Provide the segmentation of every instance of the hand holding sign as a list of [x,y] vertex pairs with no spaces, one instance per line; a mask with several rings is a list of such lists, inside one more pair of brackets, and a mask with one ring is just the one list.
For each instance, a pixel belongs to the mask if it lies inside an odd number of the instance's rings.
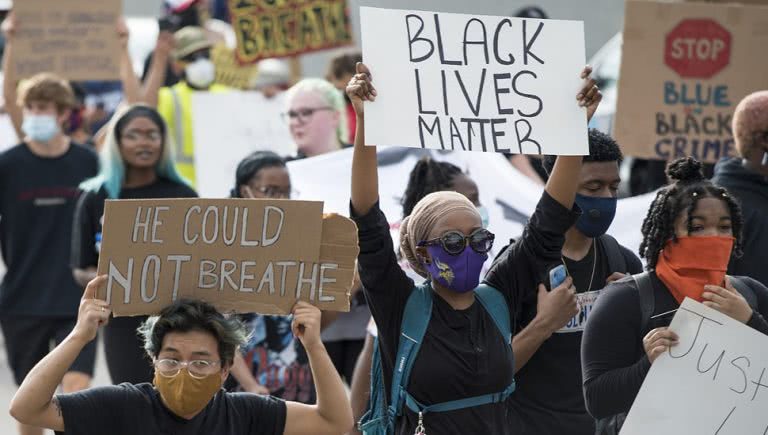
[[666,327],[661,327],[652,330],[643,338],[643,347],[650,362],[653,363],[656,359],[659,356],[678,343],[678,336]]
[[377,95],[377,92],[371,83],[372,79],[370,71],[366,65],[360,62],[359,61],[356,65],[357,74],[352,77],[346,88],[346,93],[352,103],[357,115],[362,115],[364,110],[363,107],[363,102],[366,101],[374,102]]
[[106,283],[107,275],[100,275],[90,281],[87,285],[80,303],[77,322],[72,334],[80,339],[89,342],[95,339],[99,328],[108,322],[111,310],[108,304],[104,301],[96,298],[97,290]]
[[576,96],[579,106],[587,108],[587,121],[590,121],[602,99],[602,94],[596,84],[596,81],[591,77],[592,67],[588,65],[582,70],[580,77],[585,81],[583,87]]
[[294,317],[291,325],[293,334],[300,339],[305,349],[310,349],[321,343],[320,335],[321,315],[321,311],[316,307],[304,301],[299,301],[293,308],[292,313]]

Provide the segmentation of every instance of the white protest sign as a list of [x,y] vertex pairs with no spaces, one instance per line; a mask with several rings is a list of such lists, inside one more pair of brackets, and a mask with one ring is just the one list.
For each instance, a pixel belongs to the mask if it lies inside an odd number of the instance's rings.
[[679,343],[656,360],[646,378],[622,429],[621,435],[674,434],[761,435],[768,433],[768,376],[765,371],[768,366],[768,337],[750,327],[690,299],[685,299],[669,327],[679,335]]
[[[512,238],[519,238],[528,219],[533,213],[544,189],[515,169],[502,155],[487,153],[449,152],[394,147],[380,149],[378,153],[379,172],[380,206],[389,220],[396,248],[399,235],[398,231],[402,215],[402,206],[400,202],[406,187],[409,174],[420,157],[426,154],[437,160],[449,161],[468,173],[478,186],[481,204],[488,208],[490,219],[489,230],[496,234],[496,241],[491,258]],[[288,163],[292,185],[299,193],[297,199],[324,201],[324,211],[349,216],[350,183],[343,181],[350,179],[352,149],[340,151]],[[636,253],[642,239],[640,229],[655,193],[619,200],[616,217],[608,233],[612,235],[624,246]]]
[[579,75],[585,64],[585,53],[583,23],[576,21],[544,20],[385,9],[361,7],[361,22],[363,59],[370,68],[378,95],[375,103],[366,105],[366,140],[368,144],[440,149],[537,154],[588,155],[586,110],[577,106],[576,96],[583,83]]
[[194,121],[196,187],[201,197],[223,198],[234,187],[235,171],[238,163],[250,153],[260,150],[271,150],[282,156],[293,155],[296,149],[289,131],[288,124],[280,118],[285,109],[284,93],[268,100],[261,92],[232,91],[225,93],[211,93],[195,92],[192,97],[193,117]]

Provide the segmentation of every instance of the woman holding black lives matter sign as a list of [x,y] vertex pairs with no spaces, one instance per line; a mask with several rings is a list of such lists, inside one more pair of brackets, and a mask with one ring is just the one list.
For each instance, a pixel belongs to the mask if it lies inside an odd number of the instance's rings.
[[[71,258],[70,262],[76,280],[83,286],[95,277],[100,249],[105,199],[189,198],[198,196],[175,170],[173,151],[165,123],[157,112],[148,106],[134,105],[115,115],[107,130],[104,146],[101,151],[99,175],[81,183],[82,194],[77,205],[73,225]],[[117,317],[105,328],[104,339],[107,363],[112,381],[116,384],[125,382],[134,383],[149,382],[152,378],[152,368],[142,349],[142,345],[135,331],[145,317]]]
[[[431,301],[431,313],[420,351],[413,364],[406,391],[400,390],[407,399],[400,413],[394,417],[394,432],[400,434],[424,433],[433,434],[508,434],[516,432],[507,419],[506,399],[514,388],[512,348],[502,333],[503,324],[494,321],[485,301],[499,298],[513,316],[522,297],[536,297],[536,290],[547,270],[541,259],[550,259],[552,265],[559,263],[564,234],[577,218],[573,208],[582,157],[562,157],[558,159],[541,201],[521,240],[498,261],[497,280],[501,285],[494,289],[487,286],[479,293],[480,272],[495,236],[483,228],[480,212],[465,196],[455,192],[438,192],[425,196],[401,224],[400,249],[414,270],[427,280],[417,287],[399,266],[389,233],[389,224],[378,206],[378,183],[376,149],[365,146],[363,101],[373,102],[377,94],[368,68],[358,63],[358,72],[349,83],[346,91],[354,105],[357,118],[357,130],[352,168],[351,213],[358,226],[360,249],[358,260],[360,277],[379,331],[379,347],[387,400],[393,383],[395,362],[406,303],[413,294]],[[586,82],[576,99],[590,117],[600,100],[600,94],[587,68],[581,73]],[[430,412],[428,406],[462,400],[462,406],[443,412]],[[464,399],[477,399],[473,407]],[[561,286],[571,286],[569,280]]]
[[99,327],[108,322],[111,311],[107,303],[96,298],[97,288],[106,285],[106,276],[99,276],[88,284],[80,304],[77,323],[72,333],[30,372],[11,402],[10,414],[26,424],[73,434],[152,435],[170,434],[179,435],[213,434],[218,435],[262,434],[279,435],[341,435],[352,427],[351,409],[345,389],[320,339],[320,310],[305,302],[299,302],[291,309],[294,316],[291,328],[307,350],[318,395],[317,405],[307,405],[246,393],[229,393],[220,388],[229,373],[235,353],[247,336],[243,326],[236,318],[226,318],[208,303],[188,300],[177,301],[146,321],[141,328],[145,348],[155,367],[154,383],[126,384],[88,389],[78,393],[55,395],[56,389],[67,369],[85,345],[95,339]]
[[675,311],[686,297],[690,297],[763,333],[768,335],[768,289],[752,278],[726,276],[726,270],[731,257],[741,255],[742,243],[741,235],[743,219],[739,205],[729,192],[705,179],[699,162],[690,157],[675,161],[667,168],[667,174],[675,182],[659,192],[653,202],[642,226],[643,239],[639,254],[647,260],[648,272],[611,284],[598,300],[591,314],[582,339],[582,359],[585,399],[588,412],[598,420],[598,434],[617,434],[653,362],[662,354],[677,344],[678,336],[667,328]]

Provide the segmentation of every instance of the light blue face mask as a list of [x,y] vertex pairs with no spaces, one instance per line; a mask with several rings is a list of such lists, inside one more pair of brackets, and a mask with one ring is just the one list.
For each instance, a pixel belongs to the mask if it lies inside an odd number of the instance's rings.
[[486,207],[481,205],[481,206],[476,207],[481,217],[482,223],[482,228],[487,229],[489,225],[489,213]]
[[52,115],[25,115],[24,120],[22,125],[22,129],[26,136],[33,141],[43,143],[47,143],[59,133],[60,129],[56,117]]

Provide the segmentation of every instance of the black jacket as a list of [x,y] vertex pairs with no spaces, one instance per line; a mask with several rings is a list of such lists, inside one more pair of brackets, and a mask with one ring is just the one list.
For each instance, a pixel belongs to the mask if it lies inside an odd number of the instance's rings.
[[732,260],[728,270],[728,274],[750,276],[768,287],[768,270],[765,266],[768,252],[768,201],[768,178],[745,168],[741,159],[733,159],[720,161],[716,167],[713,182],[727,189],[740,203],[744,220],[743,231],[743,256]]

